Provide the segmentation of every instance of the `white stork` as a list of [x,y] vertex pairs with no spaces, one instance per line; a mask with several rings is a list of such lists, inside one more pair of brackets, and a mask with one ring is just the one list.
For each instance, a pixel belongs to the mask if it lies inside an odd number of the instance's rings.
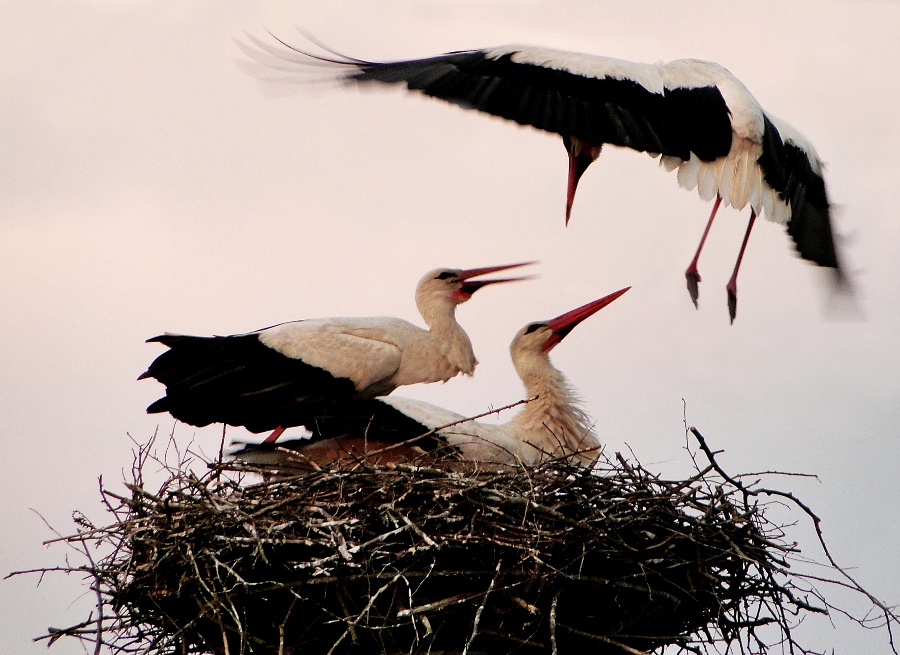
[[399,397],[390,397],[364,401],[344,401],[312,407],[303,424],[312,432],[312,436],[288,441],[281,444],[246,444],[232,455],[240,461],[277,468],[304,470],[348,460],[378,462],[419,459],[425,453],[449,446],[467,460],[492,463],[537,465],[549,459],[566,458],[588,466],[600,454],[601,444],[593,432],[590,420],[578,405],[564,376],[549,360],[549,353],[578,324],[628,291],[628,287],[549,320],[527,324],[517,333],[510,346],[511,357],[529,400],[511,421],[498,425],[481,423],[423,401]]
[[472,269],[437,269],[426,273],[416,286],[416,305],[429,330],[395,317],[330,318],[293,321],[246,334],[208,337],[166,334],[147,340],[169,346],[138,379],[154,378],[166,386],[166,395],[149,406],[148,413],[169,412],[175,419],[197,426],[219,423],[245,427],[252,432],[274,430],[265,442],[274,442],[288,426],[301,424],[308,404],[339,399],[363,399],[388,394],[401,385],[445,381],[461,373],[471,376],[477,363],[470,340],[455,318],[456,307],[486,285],[528,278],[472,279],[486,274],[523,266],[532,262]]
[[[810,142],[791,126],[764,111],[745,86],[722,65],[690,58],[656,65],[529,46],[510,46],[448,53],[428,58],[393,62],[370,62],[338,55],[322,56],[306,52],[278,39],[280,47],[249,37],[261,49],[291,65],[315,63],[340,68],[339,78],[354,83],[403,84],[410,90],[560,135],[570,156],[565,218],[568,222],[578,181],[606,144],[630,148],[660,158],[667,171],[677,169],[678,184],[715,203],[698,249],[686,272],[688,290],[696,307],[700,277],[696,265],[707,233],[721,202],[740,210],[749,205],[752,213],[727,291],[732,323],[736,314],[736,276],[756,216],[763,213],[769,220],[786,226],[801,257],[834,270],[837,282],[843,279],[835,243],[820,159]],[[251,56],[263,54],[244,48]]]

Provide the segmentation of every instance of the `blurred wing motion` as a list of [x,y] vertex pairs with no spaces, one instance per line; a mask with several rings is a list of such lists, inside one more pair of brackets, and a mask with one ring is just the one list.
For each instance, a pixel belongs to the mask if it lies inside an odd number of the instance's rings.
[[843,279],[834,237],[820,159],[810,142],[794,128],[765,111],[744,85],[725,68],[715,63],[689,59],[654,65],[530,46],[510,46],[448,53],[428,58],[390,62],[369,62],[331,53],[326,56],[306,52],[276,38],[273,43],[250,37],[256,47],[242,46],[247,54],[274,68],[297,71],[300,66],[328,66],[340,79],[359,84],[402,85],[417,92],[562,136],[570,159],[565,219],[568,223],[578,181],[606,144],[628,148],[660,157],[666,170],[677,170],[678,184],[715,203],[695,257],[686,271],[688,289],[696,306],[700,278],[696,262],[720,202],[740,210],[750,205],[751,217],[727,290],[731,321],[736,317],[736,281],[742,255],[757,215],[786,226],[801,257],[818,265],[834,269],[836,281]]

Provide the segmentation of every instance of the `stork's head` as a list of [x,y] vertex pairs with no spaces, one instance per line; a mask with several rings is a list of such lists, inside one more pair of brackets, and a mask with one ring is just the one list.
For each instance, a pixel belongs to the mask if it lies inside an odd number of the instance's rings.
[[575,328],[581,322],[608,305],[628,291],[632,287],[627,287],[565,313],[555,318],[545,321],[531,323],[519,330],[512,342],[510,348],[513,361],[517,363],[535,357],[546,358],[548,353]]
[[529,279],[529,276],[506,278],[498,278],[483,280],[474,280],[473,278],[491,273],[523,266],[531,264],[536,262],[527,262],[514,264],[470,269],[436,269],[429,272],[419,281],[416,291],[416,302],[421,312],[424,316],[429,308],[437,306],[448,306],[452,308],[467,301],[475,292],[484,287],[492,284]]

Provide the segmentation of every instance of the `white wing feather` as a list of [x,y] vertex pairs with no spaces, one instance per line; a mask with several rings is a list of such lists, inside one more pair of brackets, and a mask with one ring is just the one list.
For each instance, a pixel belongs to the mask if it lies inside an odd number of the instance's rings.
[[336,319],[315,319],[282,324],[262,331],[258,334],[262,343],[286,356],[323,369],[336,377],[348,378],[354,382],[358,390],[363,390],[394,375],[400,366],[402,350],[395,336],[400,332],[389,329],[406,321],[384,318]]
[[391,396],[380,400],[432,430],[446,426],[451,426],[438,431],[452,447],[458,448],[465,458],[474,461],[515,464],[522,459],[522,444],[505,433],[504,426],[484,424],[471,420],[466,420],[465,416],[420,400]]

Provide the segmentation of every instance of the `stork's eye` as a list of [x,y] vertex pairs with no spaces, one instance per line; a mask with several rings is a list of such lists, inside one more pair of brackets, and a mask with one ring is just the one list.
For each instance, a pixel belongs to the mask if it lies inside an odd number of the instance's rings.
[[448,271],[444,271],[437,275],[435,279],[440,280],[445,280],[450,279],[455,277],[454,273]]
[[529,334],[539,329],[545,325],[542,323],[532,323],[527,326],[525,330],[525,334]]

